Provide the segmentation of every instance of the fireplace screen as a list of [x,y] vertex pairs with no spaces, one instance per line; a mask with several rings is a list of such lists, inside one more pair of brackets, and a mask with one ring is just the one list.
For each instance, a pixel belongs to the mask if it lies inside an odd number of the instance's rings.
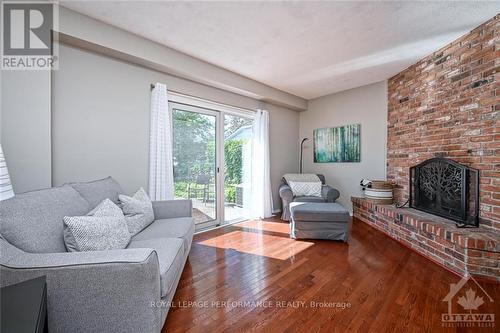
[[454,220],[459,227],[472,226],[478,226],[479,200],[478,190],[479,186],[479,174],[477,170],[468,167],[446,158],[436,157],[425,161],[420,164],[410,168],[410,207],[447,218]]

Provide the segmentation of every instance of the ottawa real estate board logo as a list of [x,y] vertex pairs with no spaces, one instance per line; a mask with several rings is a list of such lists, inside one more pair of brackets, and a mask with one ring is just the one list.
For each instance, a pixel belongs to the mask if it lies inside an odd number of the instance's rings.
[[1,48],[1,70],[44,70],[57,69],[58,59],[58,50],[57,43],[54,43],[54,35],[58,28],[58,5],[44,1],[31,2],[23,1],[1,1],[2,34]]
[[490,328],[495,327],[495,314],[488,311],[484,311],[485,308],[490,309],[494,308],[494,300],[481,286],[472,276],[467,276],[462,278],[459,282],[450,284],[450,290],[443,300],[443,302],[447,302],[448,308],[447,313],[443,313],[441,317],[442,327],[483,327]]

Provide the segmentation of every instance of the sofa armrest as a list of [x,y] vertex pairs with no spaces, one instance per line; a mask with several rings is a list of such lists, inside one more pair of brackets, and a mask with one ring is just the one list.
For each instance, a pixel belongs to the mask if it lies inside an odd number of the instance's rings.
[[294,199],[293,193],[289,185],[283,184],[282,183],[279,189],[279,194],[282,200],[282,210],[281,219],[287,221],[291,220],[290,219],[290,213],[289,206],[292,201],[293,203],[293,197]]
[[142,263],[148,260],[149,257],[156,254],[153,249],[127,249],[119,250],[97,251],[75,252],[51,253],[33,253],[21,252],[14,256],[0,262],[1,266],[16,269],[40,269],[51,268],[74,267],[92,265],[107,264],[123,264]]
[[1,281],[2,285],[10,284],[41,276],[46,276],[47,290],[48,323],[50,332],[104,332],[142,332],[160,332],[162,325],[160,309],[152,305],[160,301],[160,280],[158,258],[155,251],[150,249],[124,249],[124,250],[35,254],[23,252],[2,258],[0,265]]
[[183,217],[192,217],[192,200],[183,199],[179,200],[153,201],[153,207],[155,219],[165,219]]
[[334,202],[339,198],[340,194],[340,192],[336,189],[328,185],[323,185],[322,190],[322,196],[326,201],[327,202]]
[[291,186],[285,185],[284,184],[280,186],[279,190],[279,194],[283,201],[285,201],[289,203],[293,201],[293,193],[290,187]]

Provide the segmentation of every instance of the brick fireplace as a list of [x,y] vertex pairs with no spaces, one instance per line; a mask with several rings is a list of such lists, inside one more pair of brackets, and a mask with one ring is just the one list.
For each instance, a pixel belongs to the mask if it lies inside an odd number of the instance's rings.
[[409,172],[411,167],[431,158],[444,157],[478,170],[480,175],[479,196],[479,228],[458,229],[452,221],[408,208],[398,209],[391,206],[374,205],[359,198],[353,198],[354,215],[431,259],[462,275],[468,273],[500,280],[500,86],[499,82],[500,54],[500,14],[475,29],[391,78],[388,82],[388,112],[387,179],[396,182],[395,200],[399,203],[406,202],[409,194]]

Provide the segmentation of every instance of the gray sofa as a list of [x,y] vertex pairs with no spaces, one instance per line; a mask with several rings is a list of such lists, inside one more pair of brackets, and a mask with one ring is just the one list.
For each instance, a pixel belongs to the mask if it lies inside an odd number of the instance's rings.
[[326,184],[325,177],[321,174],[317,174],[323,184],[322,189],[322,197],[304,196],[300,196],[296,197],[294,196],[290,187],[286,181],[283,177],[279,189],[279,194],[282,200],[282,214],[281,219],[287,221],[291,220],[290,207],[290,203],[295,202],[330,202],[332,203],[336,201],[340,195],[340,192],[336,189]]
[[195,227],[191,212],[192,204],[190,200],[161,201],[153,203],[155,221],[134,237],[126,249],[119,250],[84,252],[66,252],[63,236],[63,216],[84,215],[105,198],[118,202],[118,195],[123,192],[119,184],[110,177],[96,182],[69,184],[59,187],[21,194],[0,203],[0,285],[7,285],[44,275],[47,281],[48,323],[49,332],[160,332],[166,317],[190,249]]

